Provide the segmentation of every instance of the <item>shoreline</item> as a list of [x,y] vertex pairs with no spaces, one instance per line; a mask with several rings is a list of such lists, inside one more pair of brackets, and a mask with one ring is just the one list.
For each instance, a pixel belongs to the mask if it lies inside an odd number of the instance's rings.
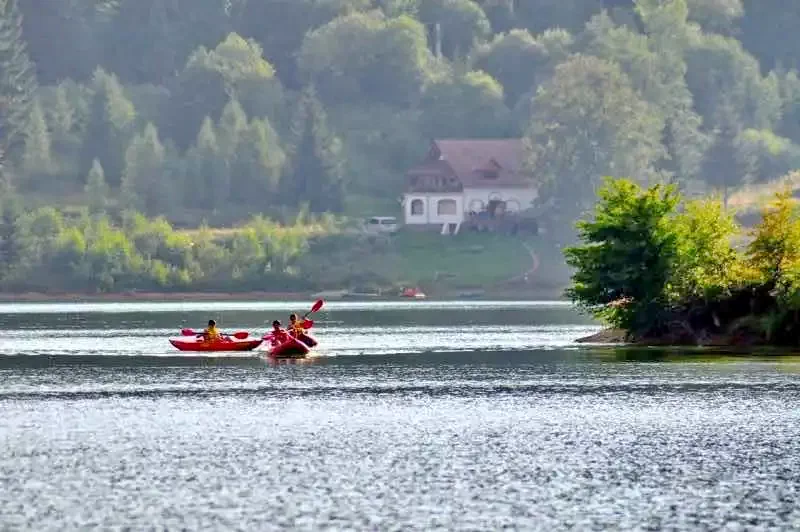
[[[42,292],[0,293],[0,303],[38,303],[81,302],[131,302],[164,301],[170,302],[197,301],[269,301],[290,302],[303,300],[322,299],[329,301],[413,301],[413,299],[392,295],[371,296],[366,294],[352,295],[341,297],[325,297],[326,293],[256,291],[252,292],[160,292],[133,291],[125,292],[96,294],[78,293],[46,293]],[[536,292],[517,294],[515,299],[507,293],[484,293],[479,296],[467,297],[459,297],[458,293],[444,293],[419,301],[476,300],[553,300],[552,294],[544,291],[537,294]]]
[[666,335],[662,337],[654,337],[631,340],[627,339],[626,331],[612,328],[607,328],[588,336],[576,339],[574,343],[583,344],[618,344],[635,347],[711,347],[718,348],[725,347],[732,348],[755,347],[768,347],[773,345],[754,334],[735,333],[723,334],[705,334],[696,337],[671,335]]

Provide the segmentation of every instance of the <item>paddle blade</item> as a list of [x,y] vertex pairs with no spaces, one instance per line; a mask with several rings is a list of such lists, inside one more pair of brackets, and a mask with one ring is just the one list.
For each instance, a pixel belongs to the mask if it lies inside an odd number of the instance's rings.
[[237,331],[239,332],[235,332],[232,336],[237,339],[245,339],[249,337],[249,333],[245,331]]
[[195,331],[192,331],[194,330],[187,328],[185,328],[181,330],[181,335],[184,336],[192,336],[196,335]]
[[324,303],[325,302],[321,299],[315,302],[311,309],[309,313],[314,313],[318,311],[323,307]]

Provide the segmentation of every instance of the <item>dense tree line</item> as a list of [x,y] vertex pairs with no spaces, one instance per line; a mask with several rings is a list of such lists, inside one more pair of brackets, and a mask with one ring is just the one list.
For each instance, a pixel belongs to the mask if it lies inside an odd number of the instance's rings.
[[[768,343],[798,345],[800,329],[800,210],[790,191],[779,192],[763,210],[760,222],[750,230],[742,230],[719,199],[683,200],[675,185],[654,185],[646,189],[629,180],[608,180],[599,192],[599,201],[592,216],[578,224],[582,244],[566,249],[567,260],[576,270],[569,294],[576,303],[625,332],[628,339],[674,343]],[[744,240],[748,240],[747,246],[736,246]]]
[[345,211],[351,198],[395,197],[402,188],[402,174],[433,136],[470,137],[524,136],[529,140],[531,168],[546,186],[545,205],[574,206],[552,210],[571,218],[593,198],[591,192],[601,175],[635,175],[649,180],[700,181],[718,189],[776,177],[800,164],[800,78],[795,70],[800,58],[800,42],[784,31],[800,18],[800,4],[789,2],[758,3],[754,0],[175,0],[0,0],[0,143],[5,159],[4,180],[21,192],[85,204],[89,172],[106,183],[91,187],[95,195],[102,191],[109,206],[134,206],[149,214],[196,220],[211,213],[271,212],[310,205],[313,211]]
[[313,237],[334,231],[337,222],[329,217],[311,219],[301,214],[292,224],[280,225],[258,215],[229,233],[222,233],[203,227],[191,233],[177,231],[163,218],[150,219],[134,212],[125,212],[121,219],[112,219],[102,209],[102,169],[96,161],[90,173],[87,195],[92,199],[92,212],[66,216],[50,206],[26,211],[13,198],[3,201],[0,212],[2,223],[0,289],[8,291],[116,292],[128,290],[211,290],[250,291],[279,287],[284,290],[315,287],[299,269]]
[[97,206],[116,214],[129,207],[185,225],[234,223],[255,212],[281,217],[306,205],[314,212],[347,212],[351,207],[393,202],[404,186],[403,172],[418,160],[431,137],[526,137],[530,169],[542,186],[540,211],[553,227],[570,227],[578,213],[592,203],[601,175],[631,175],[644,182],[696,183],[724,191],[743,183],[769,180],[800,166],[800,42],[789,30],[800,17],[800,2],[745,0],[0,0],[0,142],[4,184],[34,204]]

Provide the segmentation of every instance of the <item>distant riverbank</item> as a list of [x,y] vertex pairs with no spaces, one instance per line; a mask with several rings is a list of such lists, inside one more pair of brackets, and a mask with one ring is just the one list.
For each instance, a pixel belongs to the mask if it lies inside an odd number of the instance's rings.
[[[96,302],[161,301],[287,301],[310,300],[320,298],[328,300],[373,300],[377,301],[410,300],[395,294],[364,294],[344,293],[337,296],[332,293],[286,292],[259,291],[251,292],[173,292],[130,291],[115,293],[43,293],[35,292],[13,293],[0,293],[0,302],[6,303],[21,302],[71,302],[75,301]],[[441,300],[457,300],[461,299],[484,300],[559,300],[563,298],[560,291],[549,289],[522,291],[484,291],[468,293],[453,291],[446,291],[428,295],[428,299]]]

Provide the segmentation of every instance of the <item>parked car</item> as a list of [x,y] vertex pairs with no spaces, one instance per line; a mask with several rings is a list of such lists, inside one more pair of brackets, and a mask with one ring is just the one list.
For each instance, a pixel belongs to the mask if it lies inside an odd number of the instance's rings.
[[373,217],[366,220],[365,229],[368,233],[377,234],[392,234],[397,232],[399,228],[397,220],[395,217]]

